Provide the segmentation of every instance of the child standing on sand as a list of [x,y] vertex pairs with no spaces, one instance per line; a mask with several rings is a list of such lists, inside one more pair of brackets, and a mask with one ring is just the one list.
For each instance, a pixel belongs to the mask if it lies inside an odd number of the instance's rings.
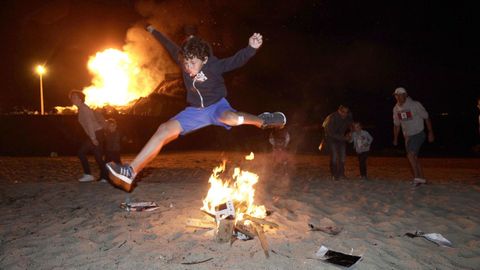
[[354,142],[353,145],[358,157],[360,174],[361,179],[367,179],[367,160],[370,149],[371,144],[373,140],[372,136],[370,135],[368,131],[364,130],[360,122],[353,122],[353,131],[350,135],[350,143]]

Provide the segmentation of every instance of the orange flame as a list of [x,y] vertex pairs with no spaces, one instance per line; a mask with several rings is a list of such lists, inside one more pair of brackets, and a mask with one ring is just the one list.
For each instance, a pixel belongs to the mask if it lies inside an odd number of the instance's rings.
[[258,181],[259,177],[255,173],[244,171],[239,168],[235,168],[231,179],[223,180],[220,178],[220,174],[225,171],[226,163],[225,161],[219,166],[214,168],[213,172],[209,180],[210,188],[203,202],[203,206],[201,209],[215,216],[215,207],[221,204],[225,203],[229,200],[233,201],[235,208],[236,219],[241,220],[244,214],[247,214],[259,218],[264,218],[266,215],[266,208],[262,205],[258,206],[254,204],[254,198],[255,190],[253,187]]
[[101,107],[108,105],[119,107],[126,106],[140,97],[144,97],[151,93],[156,85],[154,80],[148,76],[148,72],[144,72],[133,55],[114,49],[108,49],[98,53],[94,56],[90,57],[87,66],[93,77],[91,86],[84,88],[83,92],[85,93],[86,97],[85,103],[90,106],[95,107]]

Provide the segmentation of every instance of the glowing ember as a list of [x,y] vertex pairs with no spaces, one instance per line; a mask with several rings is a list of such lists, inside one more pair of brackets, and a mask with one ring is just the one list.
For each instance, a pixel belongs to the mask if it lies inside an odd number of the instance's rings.
[[254,154],[252,151],[249,155],[245,156],[245,159],[248,160],[253,160],[254,158]]
[[254,198],[255,190],[252,186],[258,182],[258,175],[247,171],[244,171],[239,168],[235,168],[231,179],[223,180],[220,178],[220,174],[224,172],[226,163],[224,161],[221,166],[215,167],[209,181],[211,186],[206,197],[203,201],[203,206],[201,209],[215,216],[215,207],[225,203],[229,200],[233,201],[237,221],[242,220],[244,214],[259,218],[266,218],[266,210],[263,205],[259,206],[254,204]]
[[84,88],[83,92],[86,94],[86,104],[93,107],[102,107],[106,105],[110,105],[119,107],[127,105],[138,98],[147,96],[155,87],[155,81],[151,78],[147,76],[148,72],[143,72],[136,60],[135,57],[125,52],[113,49],[108,49],[102,52],[98,52],[95,56],[90,57],[87,66],[93,77],[91,86]]

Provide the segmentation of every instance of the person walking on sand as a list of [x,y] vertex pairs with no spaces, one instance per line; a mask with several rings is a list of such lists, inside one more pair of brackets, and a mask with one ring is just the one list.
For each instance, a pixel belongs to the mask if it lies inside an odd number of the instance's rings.
[[352,143],[357,154],[358,158],[360,174],[361,179],[367,180],[367,160],[371,145],[373,139],[369,132],[363,129],[361,122],[354,122],[352,126],[354,131],[350,133],[349,138],[349,142]]
[[176,63],[181,67],[183,79],[187,92],[187,102],[189,106],[171,119],[161,125],[130,164],[120,165],[108,162],[107,166],[113,184],[129,193],[132,189],[135,177],[149,162],[155,158],[164,145],[174,140],[180,135],[185,135],[195,130],[211,125],[216,125],[229,129],[233,126],[246,125],[251,125],[261,128],[283,127],[286,123],[286,117],[282,112],[268,113],[263,113],[258,116],[238,111],[232,108],[226,99],[227,91],[222,74],[243,66],[253,56],[263,43],[262,35],[256,32],[248,39],[248,45],[231,57],[220,59],[212,55],[210,45],[198,37],[192,35],[187,38],[180,47],[150,25],[145,28],[162,44]]
[[78,156],[81,162],[84,174],[79,180],[81,182],[90,182],[95,180],[94,176],[92,175],[88,161],[87,154],[91,152],[93,154],[100,171],[100,182],[107,182],[108,178],[108,175],[103,158],[103,153],[104,135],[103,124],[98,118],[93,110],[85,104],[85,94],[82,92],[77,90],[73,90],[69,93],[69,97],[73,105],[75,105],[78,109],[78,120],[83,129],[88,137],[83,142],[78,152]]
[[345,167],[344,167],[346,155],[346,143],[348,140],[347,131],[351,128],[352,120],[352,115],[349,108],[344,105],[340,105],[337,110],[337,111],[327,116],[322,125],[325,132],[325,137],[324,142],[326,144],[330,157],[330,171],[333,180],[345,179]]
[[426,183],[422,167],[418,158],[419,151],[425,140],[426,135],[424,130],[427,126],[428,138],[429,143],[434,141],[434,135],[431,121],[428,113],[420,102],[414,100],[409,97],[406,89],[402,87],[395,88],[394,95],[396,100],[396,104],[393,109],[393,121],[394,125],[393,130],[393,144],[398,146],[398,138],[401,128],[404,138],[407,157],[413,173],[414,178],[412,182],[415,186]]

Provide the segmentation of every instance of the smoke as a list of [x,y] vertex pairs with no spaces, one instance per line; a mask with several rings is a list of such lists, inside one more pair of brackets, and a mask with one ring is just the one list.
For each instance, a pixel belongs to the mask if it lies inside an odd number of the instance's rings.
[[[140,71],[135,79],[137,89],[148,88],[149,93],[153,92],[156,88],[165,78],[166,74],[175,73],[179,73],[179,69],[165,49],[141,26],[136,26],[127,30],[126,43],[123,47],[124,52],[131,56],[137,64],[140,69]],[[161,94],[167,94],[171,95],[173,93],[165,93],[167,92]]]

